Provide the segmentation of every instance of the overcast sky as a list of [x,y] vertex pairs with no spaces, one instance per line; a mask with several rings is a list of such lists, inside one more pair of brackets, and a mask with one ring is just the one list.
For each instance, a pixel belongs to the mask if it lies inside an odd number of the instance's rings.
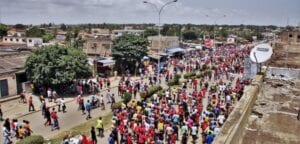
[[[158,23],[158,15],[153,5],[145,4],[144,5],[143,0],[0,0],[0,22],[8,24],[14,24],[18,23],[31,24],[50,23],[48,22],[73,24],[82,23]],[[182,23],[205,24],[212,24],[216,21],[217,24],[245,24],[268,25],[277,25],[284,26],[288,24],[291,25],[298,25],[300,21],[300,0],[178,0],[178,2],[168,6],[164,10],[162,14],[162,23]],[[159,7],[171,0],[148,0]],[[222,17],[225,13],[226,17]]]

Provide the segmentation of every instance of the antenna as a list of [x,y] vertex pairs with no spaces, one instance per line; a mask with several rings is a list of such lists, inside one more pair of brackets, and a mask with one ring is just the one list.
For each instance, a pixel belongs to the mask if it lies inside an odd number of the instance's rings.
[[273,51],[272,47],[268,44],[260,44],[256,46],[251,50],[250,54],[250,58],[253,62],[257,63],[261,63],[265,62],[270,59],[273,53]]

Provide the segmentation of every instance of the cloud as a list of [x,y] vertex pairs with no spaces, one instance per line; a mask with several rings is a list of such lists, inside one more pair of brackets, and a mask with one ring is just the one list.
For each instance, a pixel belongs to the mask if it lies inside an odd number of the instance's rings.
[[[149,22],[153,23],[157,23],[157,13],[154,8],[149,5],[143,3],[143,0],[1,0],[0,4],[1,20],[6,23],[17,23],[36,24],[48,22],[63,23],[100,23],[104,22],[109,23],[145,23]],[[216,0],[203,1],[197,0],[178,0],[180,1],[166,7],[165,8],[162,14],[162,23],[193,23],[197,24],[206,23],[213,23],[212,19],[208,19],[205,15],[209,15],[212,17],[219,17],[225,14],[227,15],[226,19],[221,20],[220,22],[240,23],[244,21],[248,23],[259,24],[279,24],[286,23],[286,19],[282,17],[290,17],[292,23],[298,23],[300,15],[300,8],[299,10],[300,0],[289,0],[289,4],[280,0],[273,0],[272,4],[265,1],[257,0],[248,1],[244,0],[228,0],[224,1]],[[160,7],[171,0],[146,0]],[[279,8],[284,4],[285,4],[286,9]],[[268,7],[261,7],[264,5],[268,5]]]

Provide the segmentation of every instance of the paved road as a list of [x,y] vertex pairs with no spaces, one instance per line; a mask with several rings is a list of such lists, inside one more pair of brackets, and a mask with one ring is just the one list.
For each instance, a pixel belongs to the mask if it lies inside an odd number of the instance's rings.
[[[42,135],[47,139],[52,137],[57,134],[67,130],[86,121],[85,117],[87,116],[81,114],[81,111],[77,111],[77,106],[76,102],[71,100],[73,98],[69,98],[65,101],[70,101],[72,102],[67,103],[67,113],[58,113],[59,120],[61,128],[60,130],[51,131],[51,127],[45,127],[43,124],[45,121],[41,113],[41,111],[26,115],[18,119],[21,120],[25,119],[31,121],[31,128],[34,132],[34,134],[37,134]],[[2,104],[2,107],[5,115],[11,117],[17,117],[28,113],[28,106],[25,104],[19,104],[16,99],[15,101],[13,101]],[[111,112],[111,110],[106,105],[106,110],[94,109],[90,114],[94,117],[105,116]],[[107,138],[110,132],[110,130],[106,130],[108,131],[105,131],[105,137],[99,140],[98,144],[103,143],[107,143]],[[207,102],[207,94],[204,99],[203,101],[204,105],[204,108],[206,108]],[[116,94],[117,92],[117,88],[115,87],[116,88],[112,88],[111,92]],[[36,107],[37,108],[39,107],[39,103],[38,99],[35,99]],[[112,87],[117,86],[118,82],[116,82],[118,81],[112,82]],[[164,81],[163,81],[161,85],[166,88],[166,85]],[[121,98],[117,97],[116,97],[118,102]],[[89,97],[85,97],[85,99],[89,99]],[[0,137],[0,141],[2,141],[2,137]],[[2,123],[0,127],[2,130]],[[213,80],[210,84],[214,82]],[[106,92],[102,93],[105,94]]]
[[[4,114],[5,117],[14,118],[18,118],[19,121],[25,120],[29,120],[31,122],[30,124],[31,128],[34,132],[34,134],[43,135],[46,139],[51,137],[59,133],[69,129],[84,122],[86,122],[86,115],[82,115],[81,111],[77,111],[77,107],[78,107],[74,98],[67,98],[64,100],[68,103],[66,103],[67,111],[66,113],[59,112],[58,115],[61,128],[60,130],[51,131],[51,127],[50,126],[46,127],[42,124],[46,121],[45,120],[42,115],[41,111],[34,112],[32,113],[28,113],[28,105],[26,104],[19,103],[18,100],[15,100],[3,103],[1,107],[2,107]],[[104,110],[104,111],[99,108],[92,110],[91,115],[96,117],[108,115],[107,114],[112,111],[106,105],[106,110]],[[118,81],[114,80],[111,85],[111,92],[117,94],[117,91]],[[39,110],[40,103],[38,99],[39,98],[34,97],[34,104],[36,108],[36,110]],[[55,105],[55,103],[47,103],[47,106],[51,106]],[[86,99],[90,99],[91,96],[85,96],[84,98],[86,103]],[[116,100],[119,101],[121,97],[116,97]],[[105,95],[107,91],[105,91],[100,93]],[[3,122],[1,122],[1,126],[0,127],[2,131]],[[0,140],[2,143],[2,137],[1,135]],[[139,79],[136,77],[132,79]]]

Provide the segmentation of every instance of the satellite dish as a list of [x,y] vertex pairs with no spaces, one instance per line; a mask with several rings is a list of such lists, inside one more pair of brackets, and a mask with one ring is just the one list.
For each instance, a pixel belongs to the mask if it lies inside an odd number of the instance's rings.
[[272,47],[268,44],[260,44],[256,46],[252,49],[250,53],[250,57],[251,61],[252,61],[256,63],[261,63],[265,62],[270,59],[273,53],[273,51]]

